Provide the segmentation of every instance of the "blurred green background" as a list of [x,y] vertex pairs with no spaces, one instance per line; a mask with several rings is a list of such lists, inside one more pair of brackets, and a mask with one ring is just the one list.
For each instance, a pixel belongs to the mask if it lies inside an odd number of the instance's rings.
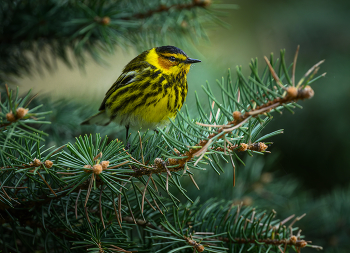
[[[267,1],[250,0],[246,1],[222,1],[237,4],[240,9],[227,11],[227,16],[223,18],[231,28],[217,27],[208,31],[210,42],[202,42],[193,49],[183,48],[189,56],[201,59],[202,63],[193,67],[189,74],[189,91],[187,102],[190,108],[194,105],[194,90],[203,95],[201,88],[207,79],[215,90],[215,80],[226,76],[228,67],[234,72],[236,65],[242,65],[244,72],[249,74],[249,61],[257,56],[262,67],[264,56],[274,52],[275,57],[279,57],[279,50],[286,48],[287,63],[292,62],[296,48],[300,45],[299,59],[297,65],[297,81],[312,65],[323,59],[327,59],[321,66],[320,73],[327,72],[326,77],[319,80],[313,86],[316,95],[311,100],[299,102],[305,109],[297,109],[295,116],[286,111],[282,115],[274,114],[274,119],[264,131],[266,133],[279,129],[285,129],[284,134],[270,138],[275,143],[268,149],[273,153],[260,157],[248,158],[246,166],[236,165],[237,185],[232,188],[232,170],[231,165],[226,166],[226,173],[220,176],[210,169],[205,173],[196,173],[195,178],[201,190],[197,190],[189,180],[183,180],[192,198],[199,196],[204,199],[215,197],[277,210],[282,218],[295,213],[299,215],[308,213],[300,225],[308,238],[313,240],[314,244],[324,246],[327,252],[349,252],[350,225],[348,215],[350,211],[350,198],[348,184],[350,180],[350,160],[346,158],[350,152],[350,136],[347,130],[350,123],[350,87],[349,83],[350,53],[350,1],[305,0],[283,1],[271,0]],[[106,91],[119,76],[123,67],[140,52],[130,49],[129,53],[118,50],[116,54],[105,56],[106,64],[100,65],[92,61],[88,62],[84,70],[70,69],[59,61],[55,72],[44,71],[43,75],[37,74],[27,78],[13,80],[12,84],[19,85],[40,92],[42,101],[55,100],[50,105],[53,113],[48,120],[59,122],[55,127],[46,129],[51,133],[52,142],[64,143],[72,140],[76,135],[97,131],[110,136],[122,138],[125,133],[122,127],[79,127],[80,121],[98,109]],[[57,112],[54,108],[60,108],[64,112]]]

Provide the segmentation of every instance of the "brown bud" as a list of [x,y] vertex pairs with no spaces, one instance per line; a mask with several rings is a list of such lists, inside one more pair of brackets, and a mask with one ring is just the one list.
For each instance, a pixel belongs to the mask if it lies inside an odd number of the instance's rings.
[[249,144],[249,149],[252,150],[260,152],[264,152],[267,148],[267,145],[266,144],[262,142],[257,142],[259,143],[254,143],[250,145]]
[[17,119],[21,119],[22,118],[28,113],[28,109],[25,109],[21,107],[19,107],[18,109],[17,107],[16,114]]
[[300,97],[302,99],[308,99],[313,97],[314,96],[314,92],[312,88],[311,87],[307,85],[304,89],[299,89],[299,92],[298,97]]
[[44,163],[45,167],[47,168],[51,168],[53,166],[53,162],[49,160],[46,160]]
[[110,24],[110,17],[106,16],[107,17],[103,17],[101,20],[101,24],[106,25]]
[[264,143],[262,142],[257,143],[259,144],[259,151],[262,152],[266,150],[268,146]]
[[205,249],[206,248],[202,245],[200,244],[196,246],[196,250],[199,252],[203,252]]
[[16,120],[16,119],[13,113],[11,112],[10,112],[6,114],[6,117],[7,121],[11,122],[15,122]]
[[304,240],[302,240],[298,242],[298,246],[302,248],[306,247],[307,246],[307,242]]
[[238,149],[237,150],[238,152],[242,152],[247,150],[248,149],[248,145],[244,143],[241,143]]
[[34,159],[33,162],[33,166],[35,167],[39,167],[41,165],[41,161],[38,159]]
[[168,165],[173,165],[177,164],[177,159],[169,158],[168,157],[167,163],[168,161]]
[[238,121],[241,120],[241,116],[242,116],[241,112],[237,111],[234,111],[233,114],[233,118]]
[[99,164],[101,164],[103,170],[107,169],[107,168],[109,165],[109,161],[103,161]]
[[93,173],[96,173],[94,174],[99,175],[102,171],[102,166],[99,164],[95,164],[92,169]]
[[291,236],[290,241],[291,243],[295,245],[297,241],[297,237],[295,236]]
[[85,172],[87,173],[92,171],[87,169],[90,169],[91,169],[91,165],[84,165],[83,168],[87,168],[82,170]]
[[287,93],[288,97],[292,98],[296,98],[298,95],[298,89],[295,87],[292,86],[287,88]]
[[158,168],[163,166],[163,160],[160,158],[156,158],[154,161],[154,165]]

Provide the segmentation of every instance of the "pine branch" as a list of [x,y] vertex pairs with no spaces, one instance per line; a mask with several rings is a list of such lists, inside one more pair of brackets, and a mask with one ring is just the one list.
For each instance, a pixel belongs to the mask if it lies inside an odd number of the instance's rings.
[[[170,242],[167,244],[163,243],[163,250],[167,249],[178,249],[188,247],[201,252],[205,250],[215,252],[225,252],[222,250],[248,250],[254,247],[256,251],[265,251],[272,248],[277,251],[282,248],[284,253],[290,248],[298,252],[309,244],[305,240],[301,239],[300,230],[297,235],[293,235],[293,231],[297,231],[297,228],[293,228],[294,223],[286,227],[286,223],[291,220],[290,217],[280,222],[274,219],[276,213],[274,210],[269,214],[257,211],[253,208],[239,205],[231,205],[230,203],[218,202],[214,200],[210,200],[199,207],[195,204],[189,207],[181,208],[172,216],[168,216],[161,222],[162,226],[157,228],[152,227],[146,223],[146,230],[153,234],[151,238],[157,241]],[[154,245],[157,245],[161,248],[162,244],[158,243]],[[214,222],[211,217],[216,217]],[[180,246],[186,244],[189,246]],[[318,246],[311,246],[315,248]]]
[[[161,1],[81,1],[71,0],[60,3],[56,1],[38,1],[30,2],[21,0],[19,1],[1,1],[0,6],[0,80],[4,81],[12,75],[30,74],[35,66],[38,72],[42,73],[42,67],[52,70],[53,62],[57,57],[70,67],[74,66],[68,52],[73,51],[79,66],[83,67],[87,53],[97,62],[101,62],[101,53],[113,53],[117,45],[125,49],[131,46],[142,51],[152,47],[166,43],[170,39],[172,43],[188,47],[196,40],[207,37],[203,27],[207,23],[218,23],[218,18],[210,6],[211,2],[207,0],[185,0],[177,1],[173,0]],[[28,51],[35,55],[36,61],[34,65]]]
[[[234,119],[224,125],[196,123],[198,125],[211,128],[219,128],[219,129],[209,134],[206,139],[202,139],[198,143],[190,145],[195,147],[182,154],[175,149],[176,154],[180,158],[169,158],[166,164],[172,166],[170,169],[161,162],[154,162],[151,168],[133,168],[134,172],[129,174],[130,176],[137,177],[154,173],[166,173],[168,168],[172,173],[184,169],[187,162],[194,160],[199,157],[195,164],[197,163],[210,148],[209,147],[214,145],[219,139],[224,139],[226,143],[230,143],[226,138],[226,136],[246,123],[253,118],[259,118],[259,116],[264,115],[275,109],[276,110],[283,105],[286,109],[288,104],[293,103],[298,100],[313,98],[314,92],[310,86],[297,89],[293,86],[287,87],[283,85],[283,89],[287,91],[272,100],[268,100],[259,106],[252,107],[248,107],[242,115],[240,111],[234,111],[232,114]],[[219,151],[235,152],[246,151],[247,149],[265,153],[267,147],[263,142],[249,144],[243,143],[232,145],[226,145],[223,147],[218,147],[214,150]],[[279,79],[273,68],[271,67],[270,62],[267,62],[271,74],[278,83],[280,83]],[[262,95],[269,95],[269,93],[279,95],[274,92],[266,88],[265,87],[266,94]],[[242,79],[241,72],[238,69],[238,77],[239,75]],[[311,70],[315,68],[319,64],[316,64]],[[254,85],[256,81],[252,78],[253,83]],[[307,73],[311,73],[310,69]]]
[[[194,178],[188,167],[198,168],[203,159],[209,160],[215,170],[215,165],[221,167],[214,155],[222,155],[233,154],[239,160],[236,153],[243,151],[261,153],[266,151],[267,146],[261,142],[252,143],[264,126],[269,122],[268,118],[264,120],[260,119],[260,115],[266,115],[270,111],[283,106],[287,108],[288,104],[297,100],[311,97],[313,93],[311,87],[300,88],[295,92],[290,92],[294,87],[283,86],[280,94],[267,88],[272,81],[267,80],[267,84],[259,84],[254,80],[248,85],[238,69],[238,88],[236,92],[237,100],[221,86],[231,100],[238,102],[240,96],[247,98],[239,105],[245,111],[244,115],[237,111],[231,112],[218,102],[208,90],[208,96],[213,99],[213,103],[219,107],[215,117],[209,120],[216,122],[211,124],[198,122],[189,124],[197,133],[199,141],[195,144],[182,143],[174,140],[186,139],[191,132],[186,132],[178,129],[184,123],[172,123],[177,129],[169,130],[167,134],[160,128],[160,134],[152,135],[147,141],[139,136],[134,139],[131,154],[124,149],[122,143],[118,141],[112,141],[107,146],[107,139],[102,140],[97,134],[95,145],[91,136],[77,139],[76,144],[67,144],[70,154],[65,151],[58,153],[58,149],[50,153],[42,160],[38,159],[37,165],[33,164],[34,157],[26,159],[26,163],[13,163],[6,169],[10,171],[26,171],[26,175],[30,178],[37,173],[51,194],[41,197],[45,199],[44,203],[60,195],[65,196],[70,193],[82,190],[91,190],[91,184],[95,183],[95,188],[104,183],[111,191],[118,195],[122,194],[122,188],[127,189],[120,182],[130,183],[134,180],[143,182],[144,175],[149,183],[151,175],[158,175],[159,181],[152,180],[153,184],[158,186],[170,195],[169,184],[175,186],[186,197],[185,190],[177,183],[178,173],[174,176],[170,174],[183,170],[196,185]],[[165,146],[159,150],[164,154],[152,153],[154,163],[150,163],[151,159],[150,155],[143,154],[143,150],[151,150],[149,145],[153,145],[156,138],[159,146]],[[68,168],[56,172],[48,170],[49,166],[44,166],[42,162],[57,156],[59,162],[54,164],[54,168]],[[53,187],[39,174],[39,169],[44,169],[46,174],[56,178],[57,187]],[[269,71],[277,83],[282,82],[268,62]],[[147,183],[142,195],[142,208],[144,204],[146,189],[152,190],[151,197],[156,193]],[[254,94],[247,92],[245,86],[252,90],[265,87]],[[208,154],[212,154],[213,160],[204,157]],[[252,104],[253,100],[260,101],[260,105]],[[13,204],[6,203],[5,210]],[[218,124],[219,117],[224,124]],[[179,137],[171,137],[172,133]],[[253,67],[252,72],[258,73]],[[249,143],[242,142],[245,138]],[[272,94],[275,98],[268,98]],[[185,148],[184,144],[191,148]],[[247,125],[248,131],[244,130]],[[184,129],[190,130],[189,126]],[[206,132],[211,134],[205,136]],[[35,167],[34,171],[29,169]],[[281,65],[285,65],[282,60]],[[260,126],[257,122],[262,122]],[[163,172],[167,176],[162,176]]]
[[[217,82],[222,96],[222,102],[214,95],[209,84],[204,88],[211,106],[206,111],[197,100],[197,106],[200,117],[194,120],[187,111],[178,113],[178,117],[165,129],[158,129],[159,133],[134,135],[129,149],[125,150],[123,143],[117,140],[110,141],[106,138],[87,136],[77,138],[75,143],[69,143],[59,148],[46,148],[41,142],[43,138],[29,131],[35,128],[26,125],[42,121],[28,118],[30,113],[37,116],[44,114],[29,108],[25,115],[20,116],[17,111],[29,99],[29,93],[23,100],[10,90],[1,105],[0,124],[10,124],[0,128],[1,165],[0,178],[0,221],[7,225],[1,227],[21,236],[20,240],[24,243],[31,241],[24,224],[50,231],[49,242],[58,241],[66,252],[73,250],[124,251],[134,251],[140,248],[159,250],[181,250],[223,252],[228,249],[243,250],[272,250],[285,252],[289,249],[298,252],[306,243],[299,234],[293,236],[293,223],[288,230],[284,225],[290,218],[280,222],[274,219],[275,212],[266,215],[253,209],[220,201],[210,201],[200,207],[187,196],[186,190],[181,184],[183,174],[189,176],[196,186],[192,170],[203,170],[201,166],[209,164],[216,172],[223,171],[219,162],[229,157],[233,167],[240,159],[237,153],[242,152],[264,154],[269,143],[262,141],[283,131],[279,130],[260,137],[261,130],[272,120],[270,112],[297,107],[295,101],[313,96],[312,88],[304,84],[315,81],[308,77],[318,70],[318,63],[303,77],[303,81],[294,86],[284,62],[284,52],[281,52],[280,68],[286,72],[278,75],[274,72],[272,57],[263,74],[259,76],[256,60],[251,65],[252,74],[249,79],[245,79],[238,67],[235,86],[229,71],[227,82]],[[174,189],[189,200],[189,204],[183,205],[174,193]],[[9,122],[8,114],[14,115]],[[132,239],[136,233],[138,240]],[[289,83],[283,84],[284,78]]]
[[169,10],[174,9],[182,10],[185,9],[192,9],[196,7],[203,7],[201,8],[209,7],[211,3],[211,1],[209,0],[194,0],[190,3],[184,4],[175,4],[170,6],[160,5],[158,9],[151,10],[146,13],[138,13],[133,15],[133,18],[140,19],[144,19],[154,15],[154,14],[164,12],[169,12]]

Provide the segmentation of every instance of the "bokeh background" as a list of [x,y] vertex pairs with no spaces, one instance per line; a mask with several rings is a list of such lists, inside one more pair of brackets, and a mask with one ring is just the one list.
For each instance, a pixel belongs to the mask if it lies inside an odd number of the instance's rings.
[[[327,72],[327,76],[319,80],[313,86],[316,95],[311,100],[299,102],[305,109],[297,109],[294,116],[287,111],[281,115],[275,114],[272,123],[263,131],[267,133],[279,129],[284,129],[284,134],[270,138],[275,143],[268,149],[272,152],[262,157],[243,157],[247,166],[237,165],[236,172],[236,187],[232,186],[233,171],[231,165],[225,165],[225,173],[220,176],[208,168],[207,172],[194,175],[201,190],[197,190],[190,181],[184,180],[190,196],[195,199],[199,195],[203,200],[214,196],[238,203],[242,201],[247,205],[256,205],[262,208],[274,208],[283,219],[292,214],[298,215],[308,214],[299,222],[304,234],[315,244],[323,246],[326,252],[349,252],[350,228],[349,216],[350,208],[350,190],[348,186],[350,179],[350,135],[348,131],[350,123],[350,87],[349,83],[350,55],[350,1],[305,0],[281,1],[238,0],[221,2],[237,4],[238,8],[227,10],[223,19],[230,27],[207,28],[210,42],[202,41],[191,48],[183,48],[190,57],[199,58],[202,62],[192,68],[189,74],[189,91],[187,102],[190,108],[194,105],[194,91],[204,95],[201,89],[207,79],[215,90],[215,80],[227,75],[228,67],[234,72],[236,65],[242,65],[245,74],[249,74],[249,61],[257,56],[262,67],[264,55],[269,56],[272,51],[277,58],[281,49],[286,49],[287,63],[292,62],[296,48],[300,45],[299,59],[297,65],[297,80],[314,64],[323,59],[327,59],[321,66],[320,73]],[[45,102],[53,112],[48,119],[59,123],[52,127],[45,126],[50,135],[50,142],[58,145],[73,140],[78,135],[97,131],[115,138],[122,138],[125,134],[124,129],[115,125],[111,127],[79,127],[80,121],[97,110],[107,90],[120,74],[123,67],[133,58],[141,52],[131,48],[128,52],[118,49],[114,55],[104,55],[105,64],[98,64],[92,60],[88,61],[84,69],[70,68],[58,61],[55,71],[44,70],[29,77],[11,79],[9,85],[19,85],[22,91],[32,88],[41,94],[37,103]],[[308,248],[305,252],[315,252]],[[60,113],[54,108],[60,108]]]

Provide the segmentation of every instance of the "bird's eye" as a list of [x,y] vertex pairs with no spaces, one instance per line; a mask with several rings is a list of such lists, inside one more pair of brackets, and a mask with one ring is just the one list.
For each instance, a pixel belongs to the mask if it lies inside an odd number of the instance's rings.
[[174,56],[170,56],[172,57],[169,57],[169,60],[173,62],[176,60]]

